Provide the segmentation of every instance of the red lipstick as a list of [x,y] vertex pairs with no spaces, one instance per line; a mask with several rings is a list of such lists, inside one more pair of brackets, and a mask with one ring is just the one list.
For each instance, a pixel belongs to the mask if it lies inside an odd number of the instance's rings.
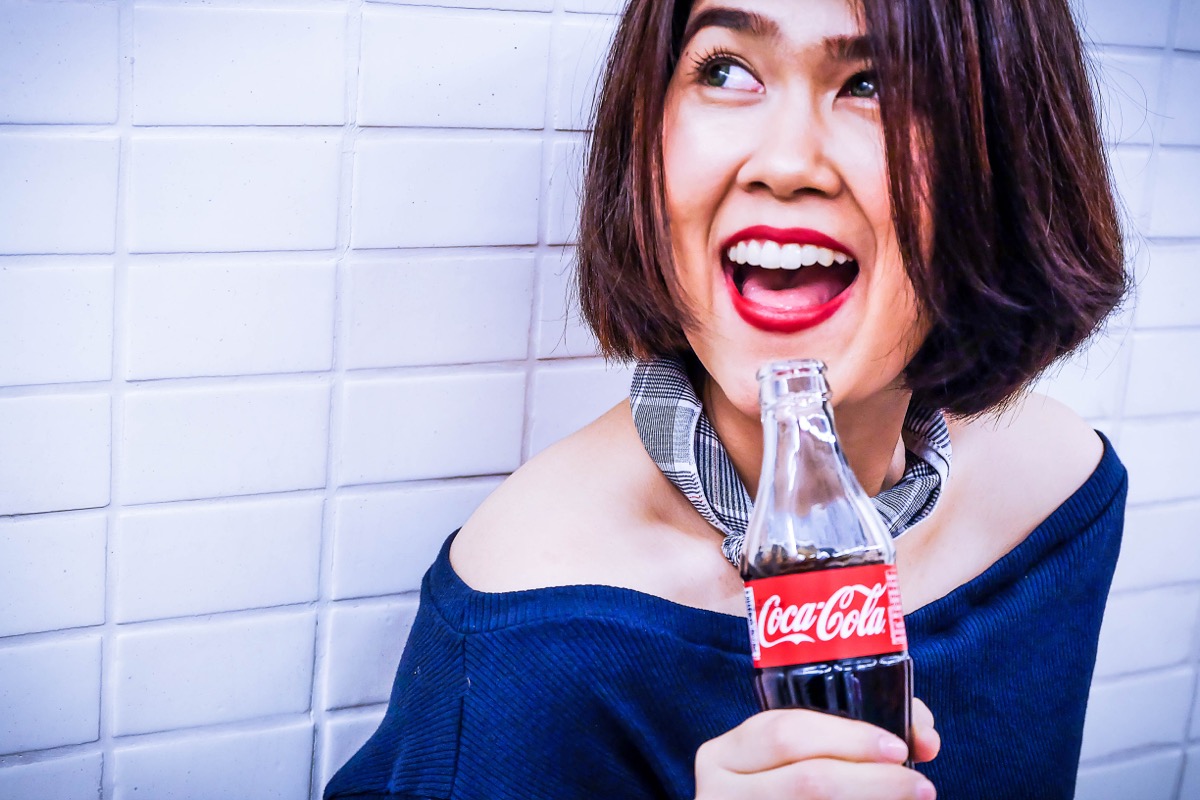
[[778,228],[761,225],[746,228],[727,238],[722,245],[722,253],[741,241],[754,239],[775,241],[780,244],[809,244],[844,253],[852,259],[857,260],[853,253],[842,243],[816,230],[801,228]]
[[[755,327],[768,332],[790,334],[814,327],[829,319],[847,301],[858,271],[854,265],[841,265],[830,268],[818,266],[801,268],[822,270],[819,278],[825,282],[828,299],[818,304],[795,307],[758,303],[744,295],[735,274],[740,267],[729,261],[727,254],[730,247],[746,240],[774,241],[780,244],[814,245],[843,253],[856,261],[854,256],[845,245],[826,235],[811,229],[795,228],[783,229],[766,226],[755,226],[745,229],[730,237],[723,243],[721,253],[727,287],[734,307],[743,320]],[[829,281],[844,281],[844,285],[829,287]]]

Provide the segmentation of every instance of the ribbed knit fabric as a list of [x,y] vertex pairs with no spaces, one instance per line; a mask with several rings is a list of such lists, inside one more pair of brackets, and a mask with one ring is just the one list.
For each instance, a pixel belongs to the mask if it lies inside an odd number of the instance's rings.
[[[396,677],[389,708],[377,732],[331,781],[324,797],[402,800],[554,800],[667,798],[689,800],[694,796],[693,760],[698,745],[734,727],[756,711],[745,619],[687,607],[631,590],[599,586],[570,586],[497,594],[475,592],[459,579],[449,563],[449,539],[423,581],[420,608]],[[1073,794],[1083,723],[1101,618],[1120,544],[1126,486],[1126,471],[1105,439],[1104,458],[1085,484],[1013,550],[980,576],[906,617],[917,694],[934,710],[944,747],[935,762],[917,766],[938,786],[940,800],[1006,798],[1065,800]]]

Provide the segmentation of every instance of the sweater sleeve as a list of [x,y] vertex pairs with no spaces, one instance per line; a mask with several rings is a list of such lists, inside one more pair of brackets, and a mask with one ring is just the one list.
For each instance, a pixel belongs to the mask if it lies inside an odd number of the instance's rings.
[[[737,724],[755,709],[743,657],[627,620],[581,617],[544,620],[484,632],[456,633],[423,604],[400,666],[387,715],[376,734],[332,780],[324,797],[455,800],[580,800],[597,797],[686,800],[695,794],[692,766],[698,745]],[[730,686],[746,687],[740,702],[729,703]]]
[[[688,799],[694,795],[693,759],[700,743],[738,724],[754,706],[744,659],[716,648],[689,642],[652,625],[642,626],[629,619],[569,618],[499,631],[467,642],[466,661],[470,685],[465,705],[456,796],[467,800],[533,798],[568,800],[599,797]],[[730,703],[729,687],[745,687],[744,703]]]

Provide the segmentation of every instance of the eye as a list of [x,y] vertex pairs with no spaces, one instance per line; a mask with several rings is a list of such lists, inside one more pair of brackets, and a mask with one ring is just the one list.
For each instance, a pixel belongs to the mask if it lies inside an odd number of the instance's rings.
[[878,76],[873,70],[858,73],[851,77],[842,89],[842,94],[859,99],[876,99],[878,95]]
[[696,60],[696,73],[698,82],[707,87],[754,92],[762,92],[763,88],[756,78],[743,66],[731,57],[722,53],[714,53]]

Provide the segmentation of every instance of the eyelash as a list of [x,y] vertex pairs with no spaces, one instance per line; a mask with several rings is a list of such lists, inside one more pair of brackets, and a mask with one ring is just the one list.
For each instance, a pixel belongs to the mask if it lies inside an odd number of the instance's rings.
[[753,74],[746,64],[729,51],[721,48],[715,48],[700,55],[692,56],[694,78],[698,81],[702,81],[708,69],[719,64],[729,64],[738,66]]
[[[729,64],[738,66],[753,75],[753,73],[745,63],[731,52],[722,48],[715,48],[702,54],[692,56],[693,78],[698,82],[703,82],[709,68],[720,64]],[[857,72],[849,78],[843,88],[860,80],[866,79],[878,86],[878,75],[873,67]]]

